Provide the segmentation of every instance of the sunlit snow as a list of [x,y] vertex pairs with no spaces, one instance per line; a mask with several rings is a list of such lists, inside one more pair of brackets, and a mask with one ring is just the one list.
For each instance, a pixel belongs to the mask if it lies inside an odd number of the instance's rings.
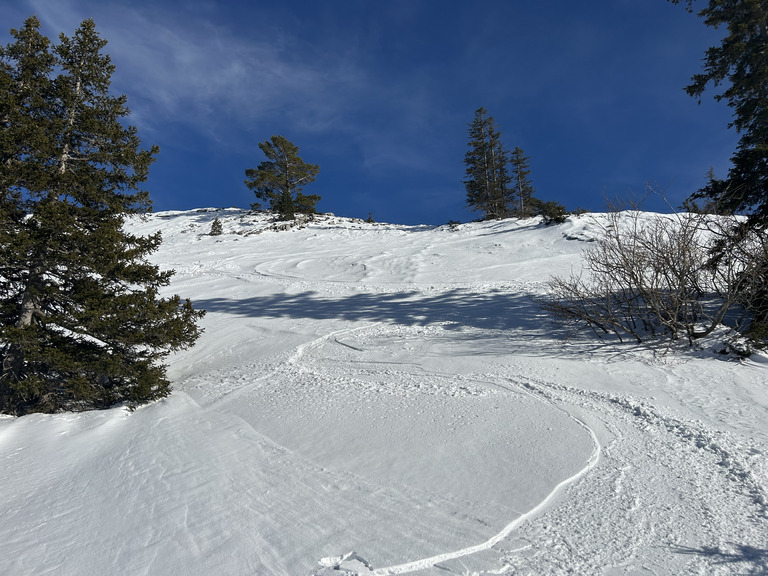
[[[232,209],[160,213],[128,222],[132,233],[163,232],[164,243],[153,261],[177,272],[168,293],[178,293],[208,311],[198,345],[171,358],[169,374],[175,386],[171,397],[131,412],[121,407],[96,412],[0,418],[0,575],[342,575],[745,574],[768,573],[768,357],[759,353],[744,361],[716,353],[722,333],[693,349],[675,346],[664,352],[569,331],[553,323],[534,303],[550,276],[579,269],[581,251],[600,233],[599,215],[580,215],[559,226],[545,226],[536,218],[437,227],[372,224],[325,215],[299,227],[276,231],[267,215]],[[224,235],[208,236],[213,218],[222,220]]]

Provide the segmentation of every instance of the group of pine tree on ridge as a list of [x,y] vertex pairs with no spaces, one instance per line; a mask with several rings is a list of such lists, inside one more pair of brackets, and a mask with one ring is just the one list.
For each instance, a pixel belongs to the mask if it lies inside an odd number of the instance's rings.
[[[469,151],[465,154],[467,203],[470,208],[483,213],[483,219],[523,218],[542,215],[546,223],[563,222],[566,216],[566,208],[555,201],[543,202],[534,196],[534,189],[529,177],[530,173],[529,159],[518,146],[510,153],[504,148],[493,118],[482,106],[475,113],[474,121],[469,124]],[[297,213],[313,214],[321,196],[303,194],[303,186],[314,181],[319,171],[319,166],[304,162],[298,155],[298,147],[281,135],[273,135],[270,140],[260,143],[259,147],[267,158],[255,169],[246,169],[245,185],[254,191],[257,199],[263,202],[282,220],[292,220]],[[252,208],[257,209],[264,207],[259,201],[252,203]],[[221,234],[218,227],[212,235]]]
[[473,121],[469,125],[469,149],[465,156],[466,172],[467,178],[464,182],[466,188],[468,207],[483,213],[485,219],[499,219],[511,217],[525,218],[538,215],[542,215],[547,223],[564,221],[566,216],[565,207],[555,201],[543,202],[534,196],[534,189],[529,177],[531,171],[529,163],[530,158],[525,156],[522,149],[516,146],[510,154],[505,148],[493,117],[489,116],[487,110],[482,107],[476,110]]

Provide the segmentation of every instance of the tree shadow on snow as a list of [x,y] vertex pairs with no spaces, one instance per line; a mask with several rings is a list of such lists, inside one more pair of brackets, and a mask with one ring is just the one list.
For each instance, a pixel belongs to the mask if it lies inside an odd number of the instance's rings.
[[715,564],[731,564],[742,563],[748,566],[748,571],[740,574],[759,575],[768,575],[768,549],[736,544],[731,543],[733,549],[730,551],[724,551],[718,547],[708,546],[703,546],[699,548],[694,548],[679,546],[675,548],[676,553],[690,555],[697,555],[710,557],[715,559]]
[[412,326],[419,325],[441,324],[448,329],[467,327],[491,330],[508,330],[519,329],[551,333],[558,328],[550,322],[549,316],[536,305],[531,296],[524,294],[501,292],[474,293],[458,290],[453,290],[433,296],[425,295],[417,291],[376,294],[362,293],[336,298],[321,295],[312,291],[295,294],[280,294],[240,299],[213,298],[195,300],[196,307],[203,308],[211,312],[220,312],[249,317],[283,318],[324,320],[337,319],[353,321],[385,322]]
[[[477,354],[506,354],[515,353],[554,356],[571,356],[596,353],[624,356],[626,352],[617,349],[614,341],[586,338],[573,339],[573,331],[552,319],[548,313],[541,309],[530,294],[496,291],[477,293],[456,289],[435,295],[427,295],[416,291],[375,294],[363,293],[340,297],[330,297],[311,291],[295,294],[279,294],[238,299],[217,298],[195,299],[195,306],[211,312],[224,313],[250,317],[377,322],[410,326],[440,325],[442,329],[455,332],[450,339],[468,341]],[[569,341],[569,345],[553,347],[552,340]]]

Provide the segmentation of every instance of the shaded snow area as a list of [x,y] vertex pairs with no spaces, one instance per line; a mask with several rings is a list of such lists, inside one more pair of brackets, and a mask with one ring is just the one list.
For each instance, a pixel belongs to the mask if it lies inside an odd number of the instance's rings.
[[[559,226],[516,220],[437,227],[405,227],[324,216],[299,227],[276,231],[266,215],[232,209],[160,213],[128,223],[132,233],[163,232],[164,243],[153,261],[177,272],[167,293],[180,293],[208,312],[199,344],[169,361],[174,393],[166,399],[131,412],[119,407],[99,412],[0,418],[0,575],[268,575],[313,576],[414,574],[418,576],[576,574],[581,575],[768,574],[768,357],[758,354],[744,361],[716,354],[717,338],[695,349],[672,347],[664,353],[558,328],[534,303],[551,274],[567,275],[580,266],[582,250],[599,235],[599,215],[581,215]],[[213,218],[222,220],[224,235],[208,236]]]

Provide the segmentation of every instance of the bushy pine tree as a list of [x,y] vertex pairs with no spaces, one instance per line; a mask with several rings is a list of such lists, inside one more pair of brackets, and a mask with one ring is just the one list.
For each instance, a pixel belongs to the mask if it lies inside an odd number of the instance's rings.
[[[279,135],[273,135],[270,140],[258,145],[267,158],[255,169],[246,169],[246,186],[254,191],[257,198],[268,203],[269,207],[279,215],[280,219],[287,220],[294,218],[295,212],[312,214],[316,211],[316,205],[322,198],[317,195],[306,195],[302,193],[303,186],[314,181],[319,171],[319,166],[306,163],[298,156],[298,148],[284,137]],[[255,209],[262,207],[258,201],[251,205]]]
[[469,124],[469,149],[465,155],[466,173],[467,179],[463,181],[467,192],[467,204],[474,210],[483,212],[486,219],[504,218],[510,215],[509,205],[512,199],[512,191],[509,186],[511,181],[507,168],[509,156],[501,141],[501,133],[497,130],[493,117],[489,116],[487,110],[481,107],[475,113],[473,122]]
[[537,214],[542,216],[543,222],[547,225],[564,223],[566,221],[568,214],[564,205],[555,201],[550,201],[544,202],[534,198],[535,210]]
[[85,20],[71,38],[62,34],[56,47],[39,32],[40,21],[30,16],[20,30],[10,30],[14,41],[0,49],[0,354],[0,411],[13,414],[101,408],[123,401],[133,406],[166,396],[171,389],[161,361],[169,352],[190,346],[200,333],[195,321],[203,314],[178,297],[159,298],[159,289],[169,284],[172,272],[160,270],[146,259],[161,243],[160,233],[146,237],[129,234],[123,228],[126,215],[148,212],[151,205],[147,192],[140,189],[158,148],[141,149],[136,130],[121,123],[128,114],[125,96],[113,97],[109,92],[113,64],[102,51],[107,42],[97,34],[93,21]]

